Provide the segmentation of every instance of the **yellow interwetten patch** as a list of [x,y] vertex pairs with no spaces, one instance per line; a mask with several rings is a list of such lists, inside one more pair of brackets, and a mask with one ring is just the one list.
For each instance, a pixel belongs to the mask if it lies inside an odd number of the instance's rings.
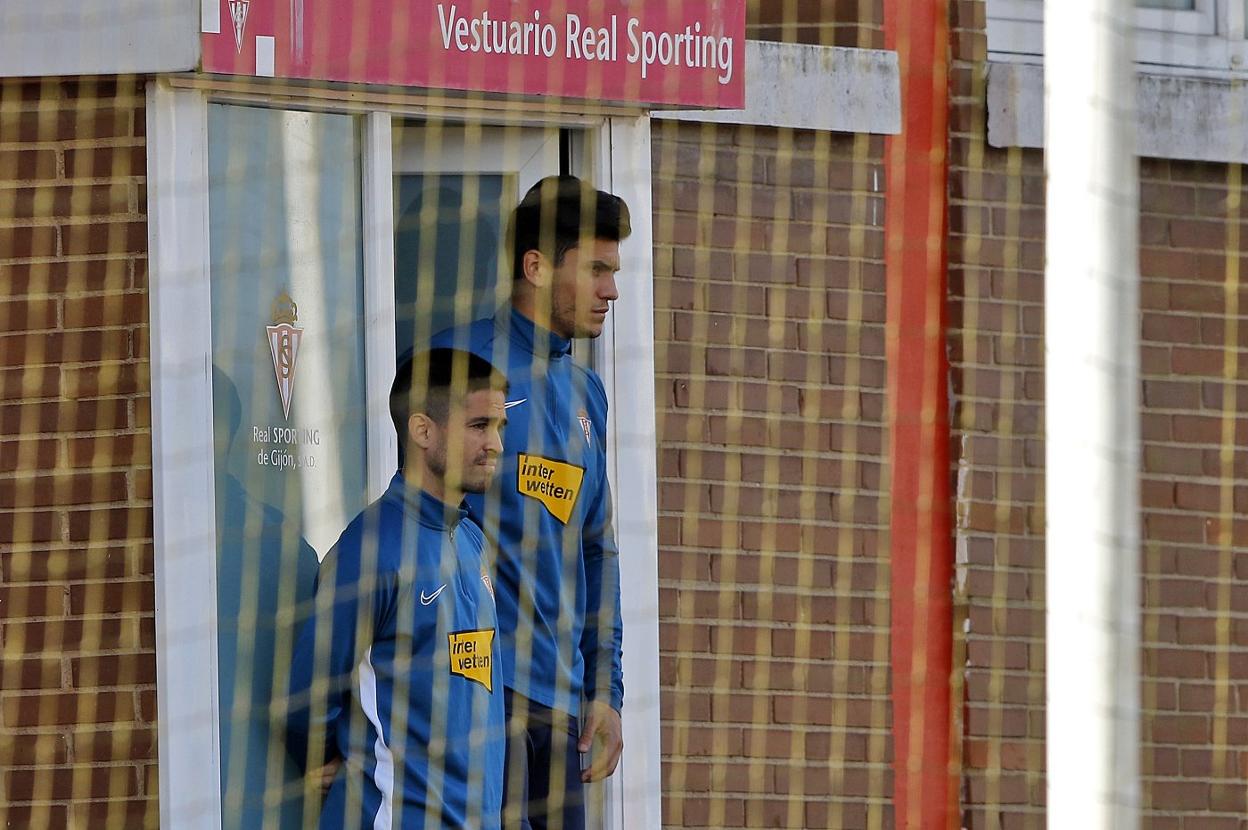
[[492,693],[492,668],[493,664],[492,645],[495,635],[495,629],[482,629],[448,633],[450,673],[479,683]]
[[540,501],[551,513],[565,524],[569,521],[584,478],[584,469],[578,466],[537,456],[518,454],[518,489],[521,494]]

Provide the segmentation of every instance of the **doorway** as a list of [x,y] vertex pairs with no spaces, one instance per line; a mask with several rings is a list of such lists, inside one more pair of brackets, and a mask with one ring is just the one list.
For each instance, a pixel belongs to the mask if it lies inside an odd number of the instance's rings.
[[504,252],[509,213],[533,184],[546,176],[569,173],[591,179],[584,131],[556,127],[525,127],[414,121],[395,125],[393,143],[395,250],[394,254],[395,330],[396,354],[403,356],[441,330],[491,316],[510,296],[511,264]]
[[[235,704],[253,692],[258,648],[229,676],[218,641],[222,620],[256,606],[259,584],[249,563],[239,577],[238,608],[220,612],[219,548],[229,549],[222,527],[243,528],[243,552],[259,551],[270,537],[283,556],[316,560],[359,505],[378,497],[395,469],[397,450],[386,401],[397,354],[445,325],[471,320],[505,302],[510,278],[499,254],[509,211],[530,185],[545,175],[569,171],[623,196],[633,210],[634,234],[621,249],[629,289],[592,350],[577,342],[573,355],[597,368],[608,390],[609,474],[614,485],[619,545],[629,561],[624,597],[626,701],[624,759],[604,789],[603,828],[658,825],[660,800],[657,575],[649,120],[644,114],[594,114],[550,108],[521,113],[525,126],[498,124],[498,113],[470,107],[450,118],[428,120],[422,104],[359,104],[317,94],[279,107],[264,95],[154,79],[147,87],[155,573],[162,825],[214,829],[240,806],[221,796],[236,748],[221,741],[223,689],[233,688]],[[251,498],[237,511],[217,491],[231,473]],[[337,488],[338,510],[323,510],[323,500]],[[280,674],[285,662],[275,655],[269,668]],[[254,667],[250,681],[237,671],[242,664]],[[279,523],[281,533],[251,532]],[[235,520],[218,522],[218,506]]]

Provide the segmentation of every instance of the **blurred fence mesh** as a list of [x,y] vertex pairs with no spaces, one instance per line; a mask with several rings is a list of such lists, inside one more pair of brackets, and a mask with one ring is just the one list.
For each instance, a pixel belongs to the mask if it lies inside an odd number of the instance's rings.
[[[658,556],[659,702],[630,714],[659,722],[663,826],[883,828],[895,826],[892,646],[891,546],[885,243],[886,168],[883,136],[652,119],[653,274],[622,262],[620,305],[638,282],[653,280],[658,515]],[[394,320],[366,314],[366,109],[336,88],[273,91],[261,83],[208,106],[208,207],[212,289],[210,305],[184,314],[212,320],[211,436],[188,436],[188,457],[208,444],[215,478],[220,727],[253,738],[221,738],[226,825],[280,827],[284,803],[303,805],[305,827],[320,806],[316,787],[299,779],[267,725],[288,681],[293,633],[308,609],[317,561],[370,499],[368,369],[376,325],[393,327],[396,355],[506,303],[512,263],[502,254],[508,217],[533,171],[599,176],[603,145],[581,121],[551,126],[568,102],[489,100],[490,117],[445,115],[484,96],[434,93],[394,111]],[[0,824],[9,827],[147,827],[159,825],[158,733],[189,725],[157,722],[147,119],[147,77],[3,79],[0,85]],[[1141,311],[1141,347],[1144,827],[1243,827],[1248,803],[1248,379],[1242,249],[1244,184],[1241,164],[1143,158],[1140,163]],[[989,142],[987,4],[950,3],[951,96],[947,211],[950,452],[956,523],[943,555],[956,559],[955,584],[914,589],[953,592],[954,671],[948,681],[962,826],[977,829],[1045,826],[1045,718],[1044,583],[1044,384],[1044,327],[1062,324],[1062,308],[1044,308],[1044,151]],[[748,37],[791,43],[882,49],[883,7],[869,3],[748,3]],[[290,410],[268,332],[285,324],[305,332]],[[602,368],[610,347],[579,342],[573,358]],[[1161,37],[1158,54],[1179,60],[1184,40]],[[622,549],[622,591],[636,578]]]

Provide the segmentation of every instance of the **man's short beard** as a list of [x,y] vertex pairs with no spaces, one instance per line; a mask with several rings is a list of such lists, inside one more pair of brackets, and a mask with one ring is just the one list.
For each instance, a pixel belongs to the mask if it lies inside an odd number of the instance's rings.
[[480,483],[472,482],[463,477],[463,472],[461,472],[461,480],[457,482],[450,482],[447,478],[447,455],[445,446],[438,446],[437,448],[427,451],[425,457],[425,464],[429,472],[436,476],[442,481],[444,486],[452,485],[464,493],[480,494],[486,492],[493,480],[492,476],[485,481]]
[[463,492],[477,494],[485,493],[489,488],[493,481],[493,475],[485,476],[483,474],[484,481],[470,482],[465,476],[465,480],[461,482],[460,487]]
[[441,480],[445,481],[447,468],[445,447],[438,446],[436,450],[432,449],[425,453],[425,464],[428,470],[437,476]]
[[478,494],[485,493],[489,488],[490,482],[474,483],[466,481],[461,483],[461,489],[463,493]]

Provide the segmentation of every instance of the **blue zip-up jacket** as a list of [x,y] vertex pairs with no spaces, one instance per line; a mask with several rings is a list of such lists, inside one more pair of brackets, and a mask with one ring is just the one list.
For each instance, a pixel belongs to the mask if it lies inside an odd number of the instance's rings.
[[505,685],[525,697],[577,717],[582,699],[608,701],[618,712],[624,700],[618,552],[614,536],[606,460],[607,398],[600,377],[572,361],[570,341],[540,327],[507,304],[495,316],[435,335],[432,346],[467,349],[505,370],[509,383],[504,449],[492,488],[485,495],[471,495],[465,500],[471,517],[481,525],[496,552],[495,581]]
[[293,654],[286,738],[294,756],[313,767],[338,756],[345,761],[322,806],[321,828],[499,828],[505,745],[505,723],[495,611],[481,531],[464,513],[407,484],[397,474],[385,494],[350,523],[319,568],[313,614],[298,635]]

